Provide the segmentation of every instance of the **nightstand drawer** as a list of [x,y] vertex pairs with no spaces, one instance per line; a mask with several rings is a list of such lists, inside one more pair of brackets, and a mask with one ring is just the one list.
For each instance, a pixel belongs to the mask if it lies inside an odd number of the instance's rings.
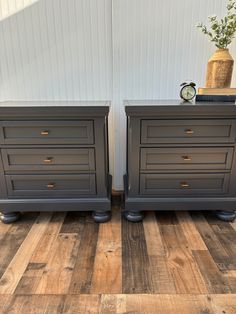
[[141,144],[162,143],[207,143],[205,142],[214,143],[235,143],[235,124],[233,120],[224,119],[224,120],[191,120],[141,120]]
[[81,120],[79,121],[19,121],[21,122],[13,121],[5,121],[1,122],[0,127],[0,142],[3,144],[94,144],[94,134],[93,121],[87,120]]
[[68,197],[72,196],[74,197],[84,195],[95,195],[96,191],[95,174],[89,174],[67,175],[58,175],[52,174],[54,175],[6,175],[7,189],[9,197],[51,197],[55,196],[60,197]]
[[83,148],[73,149],[69,148],[65,149],[43,148],[32,148],[30,149],[2,149],[2,153],[4,168],[5,171],[38,170],[72,170],[76,171],[80,170],[87,171],[95,171],[95,163],[94,148]]
[[145,171],[152,170],[191,170],[203,169],[212,170],[227,170],[231,169],[233,154],[234,149],[229,147],[193,148],[181,147],[183,148],[141,148],[141,170]]
[[188,194],[190,195],[217,194],[227,193],[228,189],[229,181],[229,174],[218,174],[140,174],[140,194],[143,195],[179,195],[179,196]]

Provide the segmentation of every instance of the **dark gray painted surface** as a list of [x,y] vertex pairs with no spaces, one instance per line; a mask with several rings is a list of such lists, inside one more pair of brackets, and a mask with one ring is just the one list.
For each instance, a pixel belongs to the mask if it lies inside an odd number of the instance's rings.
[[1,144],[94,144],[94,137],[93,120],[89,121],[84,120],[74,121],[31,121],[23,120],[21,121],[6,121],[0,122],[0,140]]
[[233,143],[235,135],[235,122],[232,120],[223,119],[225,120],[209,120],[193,119],[189,121],[183,120],[141,120],[141,143],[145,144],[148,143],[200,143],[207,142],[216,143],[229,142]]
[[17,103],[0,105],[0,146],[1,150],[0,171],[1,186],[0,193],[0,206],[2,214],[1,219],[6,222],[12,220],[10,213],[25,211],[70,211],[94,211],[94,219],[99,222],[109,220],[111,184],[111,177],[109,173],[107,138],[107,120],[109,109],[108,105],[88,106],[80,106],[80,102],[67,107],[54,105],[40,106],[35,103]]
[[191,174],[188,173],[184,174],[140,174],[140,195],[192,195],[206,195],[212,194],[216,195],[224,193],[227,193],[228,189],[229,178],[229,174],[219,173],[221,174]]
[[77,197],[80,195],[84,195],[96,194],[95,174],[80,174],[76,175],[58,174],[53,174],[51,175],[6,175],[7,189],[9,197],[48,197],[52,196],[63,197],[69,197],[73,196]]
[[234,147],[212,147],[211,148],[205,147],[200,147],[196,148],[190,147],[185,147],[179,148],[175,147],[171,148],[160,147],[158,148],[141,148],[141,171],[171,170],[170,169],[177,171],[180,170],[201,170],[205,169],[222,170],[226,170],[231,169]]
[[71,148],[59,148],[61,149],[53,148],[28,148],[30,149],[24,148],[17,148],[13,149],[2,149],[2,153],[4,168],[5,171],[12,171],[19,170],[17,171],[32,170],[38,171],[45,170],[49,171],[54,170],[74,170],[95,171],[95,155],[94,148],[77,148],[79,149]]
[[183,104],[176,101],[157,101],[127,101],[125,109],[127,117],[127,173],[125,177],[125,185],[126,195],[125,210],[130,213],[148,210],[231,210],[236,209],[236,166],[235,149],[236,127],[236,105],[228,103]]

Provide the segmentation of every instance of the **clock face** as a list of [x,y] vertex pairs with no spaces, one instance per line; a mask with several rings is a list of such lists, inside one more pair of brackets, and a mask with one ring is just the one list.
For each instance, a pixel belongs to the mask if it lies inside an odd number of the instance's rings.
[[196,89],[192,86],[191,85],[187,85],[185,86],[181,89],[180,94],[181,98],[187,101],[191,100],[195,97],[196,93]]

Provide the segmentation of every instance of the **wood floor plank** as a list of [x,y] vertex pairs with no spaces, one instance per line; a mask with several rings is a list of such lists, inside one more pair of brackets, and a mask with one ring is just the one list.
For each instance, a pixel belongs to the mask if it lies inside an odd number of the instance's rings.
[[231,223],[231,225],[236,232],[236,219],[235,221]]
[[46,263],[29,263],[16,288],[14,294],[33,294],[35,293],[46,267]]
[[85,217],[89,214],[85,212],[68,212],[62,225],[60,231],[60,233],[80,233],[81,229],[84,225]]
[[155,218],[155,214],[152,212],[147,212],[145,216],[145,220],[143,222],[145,236],[150,267],[150,271],[152,275],[153,293],[175,293],[176,291],[173,279],[171,274],[167,266],[166,253],[167,253],[164,247],[162,238],[160,232],[159,227]]
[[128,313],[126,310],[126,295],[118,294],[105,294],[101,296],[100,308],[99,309],[99,314],[121,314]]
[[177,217],[176,216],[176,212],[174,211],[157,211],[155,212],[156,218],[157,220],[159,225],[177,225],[178,223]]
[[99,295],[85,294],[82,294],[78,295],[68,295],[66,296],[64,305],[62,313],[65,314],[98,314],[99,312],[100,302],[101,296]]
[[65,218],[66,214],[66,213],[62,212],[60,213],[54,213],[51,219],[49,228],[46,230],[41,240],[38,244],[31,258],[30,259],[30,263],[39,263],[39,264],[43,263],[47,263],[51,255],[52,251],[52,247],[54,243],[58,236],[60,230]]
[[192,217],[196,226],[204,241],[206,245],[208,250],[213,258],[215,262],[221,270],[230,269],[228,270],[233,269],[235,268],[235,264],[234,260],[231,259],[226,250],[213,230],[205,218],[202,214],[193,214]]
[[201,295],[193,295],[188,295],[127,295],[126,308],[126,313],[130,313],[141,314],[145,313],[152,314],[173,314],[171,313],[180,314],[215,314],[212,309],[212,304],[208,301],[206,297]]
[[236,294],[230,295],[222,295],[217,294],[219,295],[212,295],[207,297],[211,299],[212,310],[213,308],[213,313],[218,314],[235,314],[236,312]]
[[0,256],[0,278],[1,278],[7,267],[15,255],[25,238],[29,232],[36,219],[38,215],[38,213],[32,213],[34,214],[29,213],[29,214],[22,215],[24,216],[19,221],[13,224],[7,225],[7,228],[6,228],[2,226],[2,232],[5,228],[6,234],[2,233],[0,241],[0,249],[1,247]]
[[208,251],[193,251],[193,254],[196,261],[199,267],[206,284],[210,293],[217,293],[219,294],[230,293],[232,292],[228,281],[226,277],[223,276],[215,263],[212,257]]
[[[1,296],[0,299],[4,303],[2,314],[42,314],[40,313],[55,314],[59,313],[68,314],[122,314],[126,313],[143,314],[173,314],[171,313],[181,314],[235,314],[236,304],[236,294],[230,295],[214,294],[216,295],[204,295],[178,294],[174,295],[158,294],[139,294],[119,295],[105,294],[103,295],[69,295],[65,296],[51,295],[36,295],[26,296],[22,295],[14,296]],[[6,304],[6,299],[9,302]]]
[[[44,313],[47,314],[54,314],[63,313],[63,311],[65,300],[65,296],[63,295],[49,295],[46,301],[46,308]],[[45,297],[44,295],[43,297]]]
[[64,296],[46,295],[40,296],[42,295],[27,295],[29,296],[21,295],[14,295],[11,299],[9,303],[5,305],[2,314],[42,314],[53,314],[62,313],[62,311],[64,304]]
[[167,265],[172,275],[177,293],[188,293],[192,294],[207,293],[208,291],[207,285],[205,283],[203,277],[197,264],[192,253],[192,250],[189,249],[187,240],[180,225],[160,225],[160,229],[167,252]]
[[38,216],[36,221],[33,225],[25,239],[4,273],[0,281],[0,294],[13,294],[22,276],[26,269],[30,259],[34,251],[45,231],[51,218],[51,213],[43,213]]
[[68,295],[66,296],[64,305],[62,313],[65,314],[98,314],[99,312],[100,302],[101,296],[99,295],[87,295],[83,294],[85,295]]
[[157,225],[156,217],[154,212],[147,212],[144,219],[143,224],[145,236],[148,252],[149,255],[154,256],[166,256],[166,252],[165,248],[163,244],[163,241],[158,224]]
[[236,278],[236,270],[228,270],[223,273],[223,275],[227,277],[232,277]]
[[122,268],[121,239],[121,216],[120,211],[114,211],[111,221],[105,224],[101,224],[99,227],[98,241],[97,242],[96,256],[94,264],[92,282],[92,286],[90,292],[95,294],[108,293],[122,293]]
[[188,212],[184,211],[177,211],[176,214],[177,218],[185,236],[188,242],[188,245],[189,249],[194,250],[207,250],[207,249],[206,245],[196,227],[191,217]]
[[90,293],[92,282],[93,271],[95,258],[96,254],[96,250],[98,238],[99,224],[94,222],[89,213],[85,218],[84,226],[81,230],[81,236],[80,234],[81,239],[74,269],[72,273],[71,284],[70,282],[69,293],[72,294],[77,294],[84,293],[82,294]]
[[227,268],[231,270],[236,270],[236,245],[235,241],[236,237],[236,231],[232,230],[228,231],[221,232],[223,231],[215,230],[213,229],[217,237],[224,248],[229,257],[230,262],[228,262],[227,266],[228,266]]
[[80,239],[77,234],[59,234],[57,239],[55,243],[55,248],[51,250],[53,253],[50,259],[43,272],[42,276],[35,292],[37,294],[66,294],[68,291],[73,270],[76,263],[76,259],[75,256],[77,256],[80,242]]
[[34,295],[34,296],[14,295],[8,304],[6,304],[3,310],[2,314],[21,314],[25,313],[30,314],[34,313],[41,314],[45,313],[47,305],[48,297],[42,297]]
[[142,222],[138,223],[131,223],[124,219],[122,221],[122,287],[123,293],[152,293],[153,289],[152,275],[151,273],[150,266],[145,237],[144,230]]
[[0,312],[1,314],[4,313],[4,312],[6,308],[10,303],[13,296],[14,295],[0,295]]
[[1,238],[2,236],[6,236],[5,235],[12,226],[11,224],[5,224],[0,221],[0,234]]

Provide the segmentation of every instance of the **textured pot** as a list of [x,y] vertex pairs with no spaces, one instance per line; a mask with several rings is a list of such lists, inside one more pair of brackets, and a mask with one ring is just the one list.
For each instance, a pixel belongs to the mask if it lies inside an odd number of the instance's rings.
[[230,87],[231,83],[234,61],[231,55],[230,54],[228,49],[217,49],[213,55],[211,57],[208,62],[207,70],[206,83],[206,87],[209,88],[226,88]]

